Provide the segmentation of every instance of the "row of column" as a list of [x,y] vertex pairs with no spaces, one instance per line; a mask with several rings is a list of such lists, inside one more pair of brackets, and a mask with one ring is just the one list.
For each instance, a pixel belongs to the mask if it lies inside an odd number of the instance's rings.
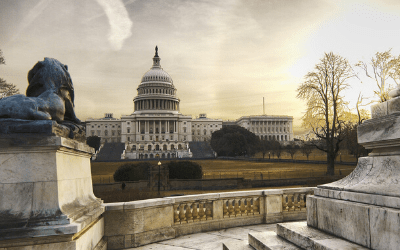
[[[150,124],[150,121],[136,121],[136,127],[138,128],[137,133],[142,133],[142,132],[146,133],[150,133],[150,127],[152,126],[152,134],[170,133],[170,125],[173,129],[173,133],[177,133],[177,122],[175,121],[164,120],[166,121],[158,120],[156,120],[158,121],[151,121],[152,124]],[[159,127],[158,133],[156,133],[156,124],[158,124],[158,129]],[[164,132],[162,129],[162,124],[164,121]],[[143,126],[144,124],[144,128]]]
[[152,110],[156,109],[161,110],[179,110],[179,103],[175,101],[167,100],[155,99],[151,99],[149,100],[143,100],[135,101],[134,106],[135,104],[135,111],[138,110],[148,110],[148,109]]

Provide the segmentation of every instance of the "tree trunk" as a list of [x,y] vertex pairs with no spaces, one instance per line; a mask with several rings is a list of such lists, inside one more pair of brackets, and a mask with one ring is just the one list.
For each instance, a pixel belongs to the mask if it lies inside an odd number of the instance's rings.
[[335,158],[332,152],[327,152],[327,175],[333,176],[334,174],[334,162]]

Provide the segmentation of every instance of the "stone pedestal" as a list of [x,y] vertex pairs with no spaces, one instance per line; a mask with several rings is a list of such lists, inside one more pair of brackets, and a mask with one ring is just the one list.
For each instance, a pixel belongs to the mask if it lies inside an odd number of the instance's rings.
[[[367,120],[358,127],[358,142],[368,149],[373,149],[369,156],[360,158],[356,169],[348,176],[336,182],[319,186],[315,191],[315,195],[307,198],[308,209],[307,224],[311,226],[369,248],[376,249],[398,249],[400,241],[400,113],[387,108],[388,103],[383,103],[373,107],[373,119]],[[389,107],[392,102],[397,100],[390,100]]]
[[86,145],[82,131],[74,131],[53,121],[24,121],[12,119],[0,119],[0,249],[25,249],[26,246],[30,246],[34,249],[105,249],[106,245],[102,239],[104,228],[102,201],[94,196],[92,188],[90,161],[93,149]]

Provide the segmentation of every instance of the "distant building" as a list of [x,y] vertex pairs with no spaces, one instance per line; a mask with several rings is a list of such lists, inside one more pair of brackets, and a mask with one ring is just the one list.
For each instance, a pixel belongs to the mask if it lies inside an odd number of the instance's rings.
[[199,114],[201,115],[197,118],[192,120],[192,140],[195,141],[207,141],[211,140],[212,133],[222,128],[222,119],[215,119],[207,118],[206,114]]
[[151,69],[144,74],[140,83],[137,89],[137,95],[134,99],[134,111],[132,115],[121,116],[121,142],[125,142],[125,150],[123,158],[133,159],[164,158],[174,158],[191,157],[191,153],[189,147],[189,142],[192,141],[191,124],[192,117],[183,115],[179,111],[179,105],[180,101],[176,95],[176,89],[169,74],[162,69],[160,63],[157,46]]
[[263,140],[291,141],[293,140],[293,117],[289,116],[278,116],[262,115],[260,116],[246,116],[239,118],[236,122],[236,124],[248,130],[256,135]]
[[121,120],[116,118],[113,118],[113,114],[111,113],[106,113],[104,118],[95,119],[89,118],[86,122],[86,136],[97,136],[101,138],[101,143],[120,142],[121,140]]
[[86,124],[86,136],[101,136],[101,143],[118,142],[125,143],[125,150],[121,158],[134,159],[171,158],[191,157],[189,142],[194,141],[210,141],[213,132],[220,130],[223,126],[238,125],[243,127],[254,133],[262,139],[270,140],[287,141],[293,140],[293,117],[287,116],[244,116],[235,121],[225,121],[208,118],[206,114],[200,114],[199,118],[192,119],[191,115],[184,115],[179,112],[180,101],[176,94],[176,89],[169,74],[161,68],[157,46],[152,67],[144,74],[137,89],[137,96],[133,98],[134,106],[134,112],[129,115],[123,115],[120,119],[114,118],[112,113],[107,113],[104,118],[96,119],[87,119]]

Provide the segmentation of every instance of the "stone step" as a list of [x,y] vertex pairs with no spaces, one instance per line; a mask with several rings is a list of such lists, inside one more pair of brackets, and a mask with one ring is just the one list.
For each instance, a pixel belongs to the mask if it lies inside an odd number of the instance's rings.
[[304,249],[310,249],[333,250],[354,250],[369,249],[359,245],[337,237],[333,235],[326,233],[314,228],[307,226],[307,222],[302,221],[300,222],[295,222],[281,223],[277,224],[277,235],[283,238]]
[[251,246],[257,250],[295,250],[302,249],[285,240],[278,236],[275,232],[271,231],[267,231],[265,232],[252,232],[248,234],[250,247]]
[[254,250],[254,248],[253,248],[249,245],[247,241],[239,241],[231,242],[233,241],[229,241],[227,242],[223,242],[223,250]]

